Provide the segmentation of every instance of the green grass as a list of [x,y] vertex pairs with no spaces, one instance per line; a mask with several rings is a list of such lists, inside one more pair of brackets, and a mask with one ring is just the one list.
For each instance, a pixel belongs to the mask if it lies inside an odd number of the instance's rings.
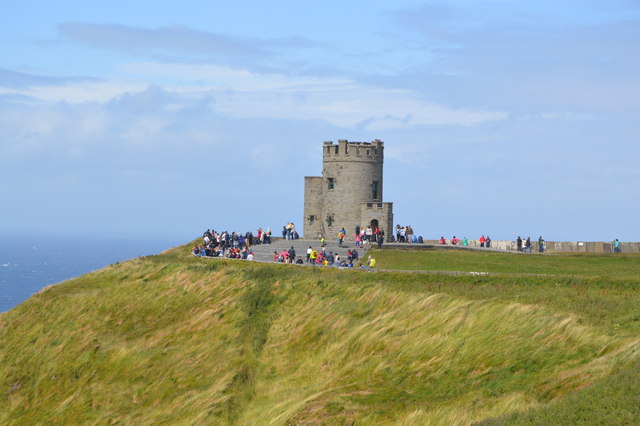
[[637,280],[640,275],[640,254],[635,253],[619,254],[557,254],[549,255],[508,253],[470,250],[393,250],[370,250],[367,255],[373,255],[377,262],[376,267],[383,269],[442,271],[453,271],[503,273],[569,275],[576,276],[630,278]]
[[472,424],[521,424],[640,423],[639,385],[640,381],[640,274],[635,256],[520,256],[489,253],[445,252],[372,252],[381,268],[468,271],[497,272],[501,275],[470,276],[310,268],[191,257],[188,244],[159,255],[127,261],[46,289],[0,318],[0,424],[150,424]]

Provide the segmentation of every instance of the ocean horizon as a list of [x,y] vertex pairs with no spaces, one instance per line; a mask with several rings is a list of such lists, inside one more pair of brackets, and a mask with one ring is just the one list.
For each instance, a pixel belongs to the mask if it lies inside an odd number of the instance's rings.
[[138,237],[124,238],[96,237],[92,235],[88,237],[58,236],[35,237],[31,236],[0,236],[0,313],[10,310],[47,286],[97,270],[114,263],[142,256],[157,254],[165,250],[185,242],[188,238],[182,241],[175,239],[151,239]]

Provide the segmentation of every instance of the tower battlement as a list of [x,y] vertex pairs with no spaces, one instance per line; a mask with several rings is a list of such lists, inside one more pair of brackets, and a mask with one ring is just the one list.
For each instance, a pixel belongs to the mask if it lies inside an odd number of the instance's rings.
[[384,142],[378,139],[371,142],[351,142],[345,139],[341,139],[336,145],[331,141],[325,141],[323,148],[323,161],[363,161],[382,162],[383,158]]

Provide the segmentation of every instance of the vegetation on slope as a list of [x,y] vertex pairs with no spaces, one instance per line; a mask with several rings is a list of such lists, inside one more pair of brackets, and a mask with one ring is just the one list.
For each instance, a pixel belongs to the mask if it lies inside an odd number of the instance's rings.
[[[460,276],[336,270],[190,257],[188,245],[159,255],[127,261],[49,288],[0,317],[0,424],[74,423],[261,424],[324,423],[466,424],[478,421],[502,423],[592,420],[595,424],[604,418],[625,423],[640,419],[637,397],[640,315],[638,311],[638,273],[626,272],[611,280],[591,271],[592,277],[504,275],[496,276]],[[561,259],[567,270],[588,270],[583,257]],[[376,252],[379,264],[392,263]],[[451,263],[458,261],[456,253],[449,253]]]

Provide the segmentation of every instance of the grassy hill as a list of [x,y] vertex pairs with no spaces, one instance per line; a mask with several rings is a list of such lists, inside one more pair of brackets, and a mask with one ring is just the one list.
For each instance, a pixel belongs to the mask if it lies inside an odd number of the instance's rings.
[[640,256],[521,256],[488,253],[371,251],[383,268],[501,272],[497,275],[469,276],[314,268],[190,257],[190,244],[159,255],[127,261],[48,288],[0,317],[0,424],[100,423],[141,424],[458,424],[640,423]]

